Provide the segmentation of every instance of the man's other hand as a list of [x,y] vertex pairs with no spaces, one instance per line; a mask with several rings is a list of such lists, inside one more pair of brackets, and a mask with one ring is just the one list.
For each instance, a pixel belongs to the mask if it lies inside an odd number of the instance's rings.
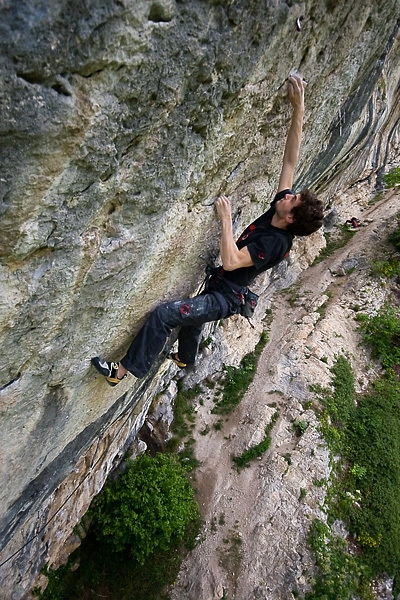
[[218,215],[219,216],[221,220],[227,219],[231,220],[231,204],[229,198],[223,195],[220,195],[215,201],[215,205]]

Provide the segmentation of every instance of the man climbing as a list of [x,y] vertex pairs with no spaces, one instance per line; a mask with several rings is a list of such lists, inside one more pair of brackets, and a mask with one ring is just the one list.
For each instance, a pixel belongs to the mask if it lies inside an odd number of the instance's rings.
[[216,269],[212,269],[203,292],[193,298],[161,304],[150,315],[132,342],[125,356],[118,362],[109,362],[97,357],[92,358],[92,365],[106,378],[108,383],[113,386],[120,382],[129,372],[140,378],[147,374],[156,358],[161,352],[173,328],[180,327],[178,338],[178,353],[168,355],[181,368],[194,364],[204,323],[222,319],[238,313],[247,315],[243,308],[248,300],[253,309],[256,297],[247,298],[248,288],[257,275],[281,262],[289,254],[294,236],[308,236],[322,226],[323,204],[306,188],[295,194],[291,189],[300,148],[304,113],[304,94],[306,83],[299,74],[291,74],[288,80],[288,97],[293,109],[291,122],[286,141],[282,166],[277,193],[269,209],[245,229],[236,243],[233,236],[230,200],[225,196],[221,196],[214,202],[221,224],[220,251],[222,266]]

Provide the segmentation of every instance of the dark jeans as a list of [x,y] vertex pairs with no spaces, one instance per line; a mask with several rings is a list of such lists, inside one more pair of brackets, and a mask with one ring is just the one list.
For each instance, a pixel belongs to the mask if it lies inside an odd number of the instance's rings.
[[189,299],[166,303],[159,306],[152,312],[132,342],[124,358],[119,362],[136,377],[144,377],[148,372],[155,359],[162,350],[173,328],[180,327],[178,338],[178,354],[180,359],[187,364],[194,364],[204,324],[224,318],[228,315],[228,307],[226,301],[220,294],[206,292]]

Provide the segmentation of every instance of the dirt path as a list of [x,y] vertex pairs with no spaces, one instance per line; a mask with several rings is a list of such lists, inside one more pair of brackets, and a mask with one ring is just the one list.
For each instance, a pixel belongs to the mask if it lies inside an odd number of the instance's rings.
[[[349,243],[324,261],[302,273],[293,292],[282,293],[275,299],[268,343],[260,359],[256,376],[240,404],[230,416],[223,419],[222,430],[213,427],[220,417],[210,413],[214,404],[211,394],[199,408],[195,433],[196,453],[201,463],[197,473],[197,496],[205,525],[200,544],[186,559],[172,594],[174,600],[211,600],[225,598],[232,600],[292,600],[294,590],[303,591],[314,565],[305,541],[309,525],[313,518],[322,516],[320,506],[324,498],[324,488],[314,483],[329,476],[329,455],[318,432],[315,414],[307,405],[310,383],[328,384],[330,377],[329,368],[333,363],[335,355],[345,352],[349,355],[358,374],[358,385],[361,390],[369,383],[363,369],[369,357],[358,346],[359,339],[354,319],[355,310],[383,302],[383,292],[378,280],[372,284],[369,275],[369,261],[377,256],[387,236],[387,228],[400,208],[399,195],[390,194],[362,214],[363,226]],[[232,456],[262,441],[265,427],[277,410],[280,414],[273,430],[271,448],[261,457],[239,472],[233,468]],[[301,437],[296,436],[293,426],[295,420],[305,421],[309,426]]]

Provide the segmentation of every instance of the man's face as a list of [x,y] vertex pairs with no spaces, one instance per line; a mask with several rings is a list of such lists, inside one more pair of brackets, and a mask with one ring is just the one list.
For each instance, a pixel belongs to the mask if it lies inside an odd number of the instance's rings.
[[275,211],[279,218],[283,219],[290,218],[291,213],[295,206],[299,206],[302,201],[300,194],[285,194],[285,197],[277,201]]

